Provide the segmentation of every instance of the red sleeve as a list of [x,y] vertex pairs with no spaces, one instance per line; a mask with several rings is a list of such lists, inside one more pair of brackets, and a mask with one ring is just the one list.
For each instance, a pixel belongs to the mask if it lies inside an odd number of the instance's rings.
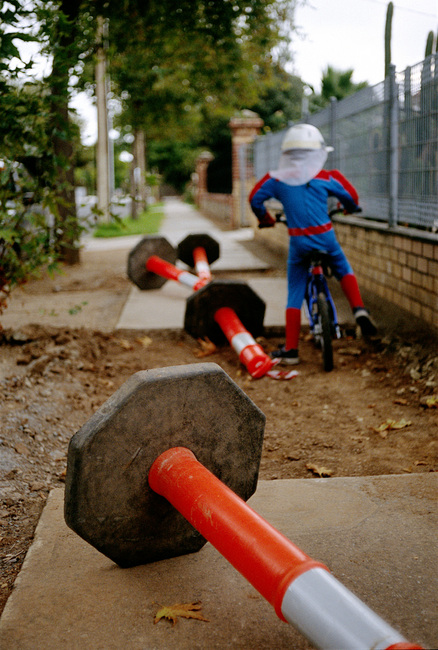
[[252,190],[249,196],[249,202],[251,203],[252,200],[257,191],[261,188],[264,183],[271,178],[269,173],[267,173],[264,177],[259,180]]
[[328,175],[338,181],[351,196],[355,203],[359,206],[359,198],[358,193],[356,189],[343,175],[339,170],[329,170]]

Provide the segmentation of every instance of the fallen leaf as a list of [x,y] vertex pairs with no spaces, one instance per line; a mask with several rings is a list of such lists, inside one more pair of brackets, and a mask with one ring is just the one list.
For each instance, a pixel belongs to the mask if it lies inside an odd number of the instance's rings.
[[153,342],[151,338],[148,336],[143,336],[145,337],[140,337],[136,339],[138,343],[139,343],[144,347],[148,347]]
[[377,427],[374,427],[373,430],[378,433],[383,437],[386,437],[386,432],[390,430],[398,430],[406,427],[411,425],[411,421],[408,421],[403,418],[402,420],[398,421],[393,420],[389,419]]
[[47,487],[45,483],[41,481],[34,481],[30,486],[29,484],[29,489],[32,491],[38,491],[43,489]]
[[19,442],[15,444],[14,448],[16,452],[22,455],[28,456],[30,453],[30,451],[28,447],[24,444],[20,442]]
[[403,418],[402,420],[394,422],[395,421],[391,421],[391,429],[395,429],[396,430],[404,428],[409,426],[412,424],[411,421],[409,421]]
[[351,347],[349,348],[340,348],[337,350],[338,354],[348,356],[358,357],[362,354],[362,350],[359,348]]
[[121,347],[126,350],[130,350],[133,349],[133,346],[131,342],[125,339],[115,339],[115,342]]
[[154,625],[163,618],[165,618],[171,621],[173,626],[176,624],[178,617],[180,617],[199,620],[208,622],[208,619],[203,617],[200,611],[202,606],[200,602],[194,602],[196,603],[182,604],[177,604],[167,607],[162,607],[157,613],[154,619]]
[[208,338],[204,339],[198,339],[198,342],[201,347],[201,349],[196,352],[195,355],[198,358],[202,358],[213,354],[218,350],[215,344],[211,342]]
[[414,464],[416,466],[422,465],[423,466],[427,466],[427,463],[424,461],[418,460],[420,461],[415,461]]
[[411,369],[409,373],[411,377],[414,381],[418,381],[421,377],[421,373],[415,368],[416,369]]
[[326,477],[330,477],[333,473],[333,471],[324,467],[320,466],[310,463],[306,463],[306,468],[313,472],[315,474],[321,477],[326,476]]
[[422,406],[426,407],[427,408],[438,408],[438,395],[432,395],[422,399],[421,402]]

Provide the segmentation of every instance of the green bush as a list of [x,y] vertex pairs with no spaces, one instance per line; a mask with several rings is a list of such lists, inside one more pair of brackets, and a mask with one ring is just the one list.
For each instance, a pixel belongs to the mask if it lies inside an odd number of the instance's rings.
[[56,255],[53,243],[53,230],[50,225],[50,221],[41,196],[37,194],[37,185],[29,176],[25,174],[18,164],[3,160],[0,166],[0,314],[5,307],[8,296],[14,288],[26,282],[29,278],[37,276],[41,267],[47,267],[50,272],[56,269],[55,261]]

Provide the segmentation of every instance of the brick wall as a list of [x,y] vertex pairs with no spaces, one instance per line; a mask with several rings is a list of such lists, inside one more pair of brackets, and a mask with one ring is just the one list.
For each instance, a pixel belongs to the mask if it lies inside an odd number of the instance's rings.
[[438,329],[438,242],[434,236],[420,231],[409,231],[399,228],[388,230],[387,225],[374,224],[352,223],[345,219],[337,219],[335,226],[337,236],[358,277],[359,284]]
[[233,201],[231,194],[226,194],[204,193],[200,198],[198,205],[198,208],[207,216],[220,220],[227,227],[231,225],[231,220]]
[[[335,217],[335,229],[338,240],[352,265],[357,276],[360,287],[367,290],[420,319],[434,328],[438,330],[438,242],[436,236],[416,230],[398,228],[388,229],[387,225],[351,217]],[[255,230],[255,237],[273,250],[287,252],[289,238],[286,229],[277,226],[273,229]]]
[[[251,225],[253,216],[247,198],[254,184],[252,160],[248,153],[248,147],[258,135],[263,124],[263,120],[256,114],[248,110],[244,110],[230,119],[229,126],[232,137],[232,194],[215,194],[207,192],[207,171],[209,162],[213,159],[212,154],[206,151],[200,154],[196,163],[196,171],[194,175],[195,185],[195,201],[198,208],[208,216],[212,216],[221,219],[231,228],[239,228],[243,226]],[[244,163],[240,161],[240,153],[243,153]]]

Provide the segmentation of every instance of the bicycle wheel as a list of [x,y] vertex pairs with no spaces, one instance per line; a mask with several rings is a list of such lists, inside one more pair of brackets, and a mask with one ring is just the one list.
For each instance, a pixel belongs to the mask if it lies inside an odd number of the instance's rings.
[[332,336],[332,331],[329,306],[325,294],[321,292],[319,293],[317,298],[318,314],[318,320],[320,327],[321,334],[320,338],[321,348],[323,359],[323,367],[326,372],[330,371],[334,368],[333,359]]

